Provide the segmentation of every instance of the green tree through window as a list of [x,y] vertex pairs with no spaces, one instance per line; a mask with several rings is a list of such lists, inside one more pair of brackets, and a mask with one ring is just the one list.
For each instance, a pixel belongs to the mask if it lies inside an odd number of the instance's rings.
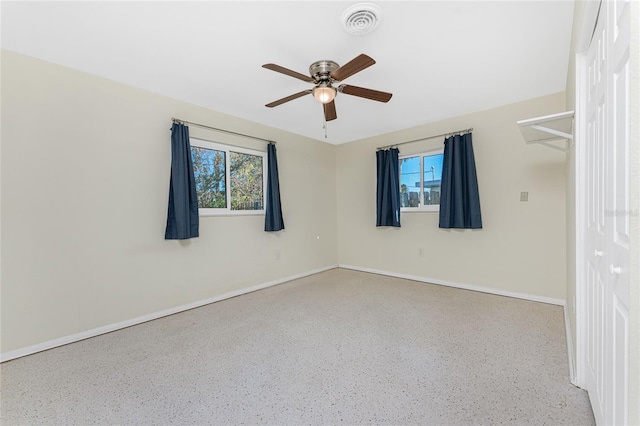
[[199,208],[226,208],[226,175],[225,152],[216,150],[197,147],[191,147],[191,153]]
[[232,152],[230,152],[230,178],[231,210],[263,210],[263,170],[262,157],[254,155]]
[[207,215],[228,214],[232,212],[253,211],[264,211],[264,187],[266,172],[266,153],[250,149],[233,147],[222,144],[191,138],[191,154],[200,214]]

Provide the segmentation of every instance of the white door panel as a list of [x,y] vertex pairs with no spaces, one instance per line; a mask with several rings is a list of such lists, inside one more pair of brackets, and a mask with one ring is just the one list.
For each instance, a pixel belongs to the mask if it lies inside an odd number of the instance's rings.
[[586,56],[584,97],[584,151],[585,179],[583,183],[585,208],[583,234],[584,240],[583,263],[585,270],[585,339],[583,349],[585,356],[585,383],[588,390],[597,424],[626,424],[628,405],[627,389],[628,385],[629,256],[629,121],[629,5],[627,1],[603,1],[593,37]]

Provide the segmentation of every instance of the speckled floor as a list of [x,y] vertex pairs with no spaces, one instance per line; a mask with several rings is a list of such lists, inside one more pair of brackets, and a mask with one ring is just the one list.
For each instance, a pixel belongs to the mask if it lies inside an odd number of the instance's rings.
[[184,424],[301,424],[486,425],[509,424],[584,425],[595,424],[586,393],[569,384],[562,308],[555,306],[341,269],[337,269],[6,363],[1,366],[1,421],[2,425],[33,424],[87,425],[94,424],[153,425]]

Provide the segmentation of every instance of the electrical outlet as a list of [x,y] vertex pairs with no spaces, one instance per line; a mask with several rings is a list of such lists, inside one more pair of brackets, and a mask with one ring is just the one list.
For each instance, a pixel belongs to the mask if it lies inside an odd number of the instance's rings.
[[521,192],[520,197],[520,201],[523,202],[527,202],[528,200],[528,192]]
[[419,248],[418,251],[418,255],[419,257],[423,257],[423,248]]

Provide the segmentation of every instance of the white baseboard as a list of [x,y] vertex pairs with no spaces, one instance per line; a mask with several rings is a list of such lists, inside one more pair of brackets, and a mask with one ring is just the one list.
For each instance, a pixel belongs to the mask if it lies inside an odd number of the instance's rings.
[[[505,291],[492,288],[478,286],[406,274],[385,271],[343,264],[336,264],[260,284],[250,287],[199,301],[152,313],[131,319],[74,334],[34,345],[0,354],[0,363],[75,342],[135,325],[223,300],[266,288],[336,268],[342,268],[428,283],[441,285],[475,291],[563,306],[567,308],[564,300],[535,295]],[[571,380],[573,384],[575,374],[575,369],[571,349],[569,349],[569,357]],[[570,329],[565,311],[565,319],[567,330],[567,341],[570,346]]]
[[0,363],[75,342],[139,324],[199,307],[223,300],[259,290],[336,268],[339,265],[331,265],[329,266],[282,278],[206,299],[164,310],[152,313],[131,319],[85,331],[34,345],[0,354]]
[[565,300],[536,295],[506,291],[493,288],[478,286],[431,278],[406,274],[385,271],[351,265],[339,264],[338,267],[342,268],[388,276],[416,281],[475,291],[509,297],[556,305],[565,306]]
[[569,319],[569,315],[567,303],[564,306],[564,314],[566,333],[566,339],[568,355],[568,360],[569,374],[570,382],[575,386],[579,387],[577,383],[576,370],[575,361],[572,348],[573,348],[573,338],[571,326]]

